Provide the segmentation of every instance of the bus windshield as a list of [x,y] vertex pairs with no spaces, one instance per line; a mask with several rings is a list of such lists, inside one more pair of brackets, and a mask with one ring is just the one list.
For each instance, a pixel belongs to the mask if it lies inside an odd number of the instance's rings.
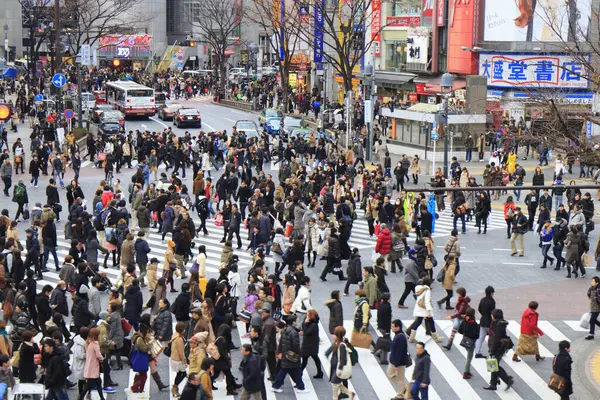
[[153,91],[151,90],[135,89],[137,90],[132,89],[131,90],[127,90],[127,96],[134,97],[149,97],[153,96]]

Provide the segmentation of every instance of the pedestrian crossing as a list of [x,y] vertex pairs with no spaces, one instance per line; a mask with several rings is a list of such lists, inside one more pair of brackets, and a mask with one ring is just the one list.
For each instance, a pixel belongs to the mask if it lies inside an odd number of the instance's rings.
[[[539,339],[539,349],[542,356],[546,357],[545,361],[536,362],[534,358],[525,356],[520,363],[510,361],[515,350],[507,352],[500,363],[516,381],[511,390],[505,391],[506,387],[503,383],[494,393],[483,390],[490,378],[491,373],[487,372],[485,359],[472,358],[471,371],[473,378],[465,381],[462,376],[467,355],[466,349],[459,345],[463,336],[457,333],[450,352],[442,348],[452,330],[452,320],[436,320],[436,329],[443,342],[436,343],[426,334],[423,326],[418,328],[416,339],[425,343],[425,347],[431,358],[431,384],[429,388],[429,396],[431,400],[451,399],[470,400],[499,398],[503,400],[556,399],[560,397],[546,386],[551,373],[551,361],[558,348],[558,339],[576,340],[584,335],[583,329],[578,327],[579,321],[540,321],[539,326],[546,334]],[[377,399],[395,398],[397,389],[386,376],[387,366],[381,365],[368,349],[356,348],[359,354],[359,363],[353,367],[353,377],[349,381],[349,390],[356,393],[355,399],[369,398],[369,392],[374,392]],[[268,400],[301,400],[319,398],[327,399],[332,397],[331,388],[327,383],[330,372],[330,359],[324,354],[333,342],[322,322],[318,322],[320,339],[319,356],[325,377],[320,381],[311,377],[313,369],[311,361],[303,373],[303,381],[309,393],[297,393],[293,388],[294,382],[288,377],[282,387],[283,393],[275,393],[270,390],[271,382],[265,379]],[[244,338],[245,324],[237,321],[237,330],[232,331],[236,345],[250,343],[250,339]],[[220,390],[213,392],[214,400],[233,400],[234,396],[227,396],[224,382],[219,379],[215,383]],[[520,324],[515,320],[509,320],[508,333],[515,344],[519,341]],[[241,383],[241,371],[237,370],[241,355],[237,352],[233,352],[232,371]],[[377,314],[374,310],[369,326],[375,342],[381,334],[376,327]],[[352,333],[353,320],[343,320],[348,339]],[[404,371],[407,385],[411,378],[414,370],[414,365]],[[409,344],[409,352],[414,362],[416,356],[414,344]],[[403,320],[404,330],[413,320]],[[482,346],[482,353],[487,355],[487,343]],[[171,383],[176,373],[171,371]],[[185,380],[180,387],[185,386]]]

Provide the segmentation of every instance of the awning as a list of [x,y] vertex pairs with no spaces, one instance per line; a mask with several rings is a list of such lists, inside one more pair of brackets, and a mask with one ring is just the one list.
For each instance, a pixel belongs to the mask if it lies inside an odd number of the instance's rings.
[[5,67],[2,71],[2,77],[5,78],[16,78],[18,73],[16,68],[12,67]]
[[426,113],[436,113],[438,110],[438,105],[436,104],[421,103],[417,103],[407,109],[408,111],[412,111]]
[[416,87],[412,81],[419,75],[408,73],[398,73],[383,71],[376,71],[375,76],[375,84],[382,87],[391,88],[414,91]]

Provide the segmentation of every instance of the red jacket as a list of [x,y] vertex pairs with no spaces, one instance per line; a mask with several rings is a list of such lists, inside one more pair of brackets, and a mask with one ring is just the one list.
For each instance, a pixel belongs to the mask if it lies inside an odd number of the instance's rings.
[[458,297],[455,307],[455,311],[451,316],[451,318],[464,318],[464,314],[465,315],[468,308],[471,300],[470,297],[466,296],[464,297]]
[[104,191],[101,196],[101,200],[103,205],[103,208],[106,208],[109,202],[114,199],[114,194],[110,191]]
[[544,334],[537,326],[538,322],[538,317],[539,317],[538,313],[534,310],[528,308],[524,312],[521,319],[521,334],[533,335],[536,333],[541,336]]
[[392,242],[392,237],[390,232],[388,228],[384,228],[380,233],[377,239],[375,251],[380,254],[385,255],[389,254],[391,250]]

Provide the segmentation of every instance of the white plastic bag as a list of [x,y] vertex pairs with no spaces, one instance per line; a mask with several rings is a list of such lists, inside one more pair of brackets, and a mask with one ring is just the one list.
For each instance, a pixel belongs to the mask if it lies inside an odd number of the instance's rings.
[[581,328],[585,329],[589,329],[590,325],[591,314],[588,312],[586,313],[584,313],[581,318],[579,324]]

